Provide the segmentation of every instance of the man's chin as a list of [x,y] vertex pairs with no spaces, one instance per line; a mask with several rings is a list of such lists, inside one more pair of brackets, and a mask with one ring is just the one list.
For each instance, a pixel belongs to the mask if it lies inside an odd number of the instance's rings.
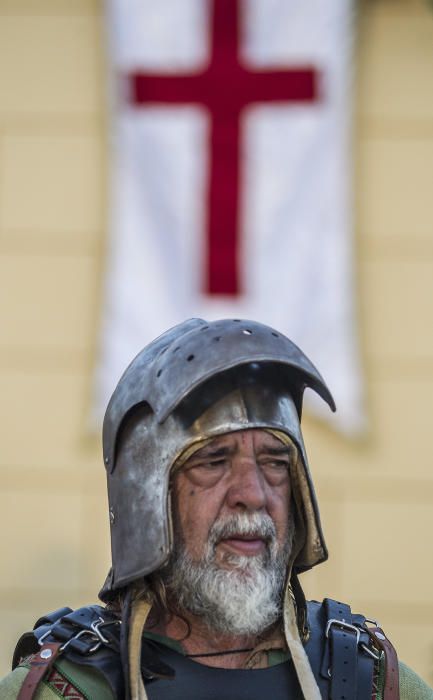
[[201,618],[210,629],[221,633],[233,635],[256,634],[272,625],[280,614],[281,598],[285,575],[286,563],[285,558],[274,555],[271,547],[267,547],[261,554],[251,555],[240,554],[227,547],[211,544],[207,553],[200,561],[193,561],[184,551],[172,561],[170,569],[167,573],[170,596],[178,603],[177,607]]

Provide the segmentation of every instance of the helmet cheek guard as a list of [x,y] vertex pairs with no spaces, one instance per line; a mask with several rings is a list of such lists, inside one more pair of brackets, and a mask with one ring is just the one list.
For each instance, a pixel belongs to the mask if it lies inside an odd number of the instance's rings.
[[227,320],[210,323],[193,318],[169,331],[148,346],[135,358],[122,377],[110,401],[104,421],[103,439],[108,485],[113,565],[101,595],[106,599],[115,591],[161,568],[167,560],[172,549],[171,515],[169,503],[170,478],[173,466],[181,455],[203,441],[225,433],[254,428],[276,431],[296,444],[299,459],[292,467],[291,477],[297,511],[296,518],[303,531],[294,565],[296,571],[308,569],[327,558],[314,489],[308,467],[300,426],[303,390],[308,386],[318,392],[334,411],[334,402],[320,374],[295,344],[269,327],[250,321]]
[[161,460],[148,457],[157,454],[156,443],[162,431],[158,423],[152,431],[149,424],[152,420],[152,415],[147,404],[141,404],[129,417],[122,428],[117,449],[117,456],[114,471],[109,475],[108,482],[113,570],[113,588],[121,587],[138,578],[160,567],[167,558],[169,550],[167,481],[161,478]]

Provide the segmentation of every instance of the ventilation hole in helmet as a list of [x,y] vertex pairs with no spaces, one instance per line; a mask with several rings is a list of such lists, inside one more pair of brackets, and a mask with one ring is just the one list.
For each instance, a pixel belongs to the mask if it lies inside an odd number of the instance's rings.
[[233,319],[233,322],[240,322],[240,319]]
[[165,353],[168,348],[168,346],[164,347],[160,353],[160,357],[161,356]]
[[209,326],[204,326],[206,327],[202,327],[200,330],[200,332],[204,331],[209,329]]
[[192,354],[187,357],[187,361],[190,362],[194,359],[195,356]]
[[275,337],[279,337],[279,334],[275,332],[272,332],[272,335]]
[[251,335],[252,333],[253,332],[249,329],[244,329],[243,328],[242,333],[246,335]]
[[220,336],[215,336],[213,339],[214,342],[219,342],[221,338]]
[[159,369],[156,376],[159,377],[161,376],[163,370],[161,369]]
[[176,353],[178,350],[179,352],[180,346],[177,346],[173,351],[173,353]]

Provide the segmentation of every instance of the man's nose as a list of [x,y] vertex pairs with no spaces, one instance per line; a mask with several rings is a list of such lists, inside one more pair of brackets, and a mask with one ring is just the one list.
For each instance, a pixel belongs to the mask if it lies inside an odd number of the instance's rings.
[[265,507],[266,501],[266,484],[262,473],[254,459],[244,459],[235,462],[232,466],[231,482],[227,494],[226,500],[229,507],[252,511],[259,510]]

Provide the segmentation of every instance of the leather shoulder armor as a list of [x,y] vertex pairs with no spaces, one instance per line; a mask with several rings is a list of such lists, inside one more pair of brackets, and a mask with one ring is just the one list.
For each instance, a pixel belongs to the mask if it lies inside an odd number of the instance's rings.
[[[307,616],[309,635],[305,648],[322,697],[331,700],[370,700],[374,694],[380,663],[385,665],[385,688],[391,691],[390,698],[398,698],[398,663],[393,648],[380,628],[374,627],[364,616],[352,614],[348,605],[326,598],[322,603],[311,601],[307,603]],[[115,698],[125,698],[120,646],[121,621],[118,615],[97,604],[73,611],[69,608],[62,608],[39,619],[33,631],[22,636],[16,647],[13,660],[13,669],[28,655],[36,655],[35,688],[42,679],[52,663],[60,654],[73,663],[92,667],[105,677]],[[205,683],[202,694],[192,696],[210,700],[215,697],[226,700],[256,697],[256,690],[266,686],[275,700],[287,691],[287,697],[302,697],[291,661],[270,668],[255,671],[243,670],[214,669],[197,663],[159,644],[146,640],[143,644],[141,668],[150,700],[162,700],[192,695],[187,689]]]
[[123,698],[123,676],[120,658],[120,619],[116,614],[98,605],[92,605],[73,611],[69,608],[61,608],[39,619],[35,624],[33,632],[24,634],[19,640],[14,653],[12,667],[14,668],[31,654],[29,675],[34,672],[36,685],[41,682],[51,666],[60,655],[71,662],[84,666],[91,666],[98,670],[108,682],[114,697]]

